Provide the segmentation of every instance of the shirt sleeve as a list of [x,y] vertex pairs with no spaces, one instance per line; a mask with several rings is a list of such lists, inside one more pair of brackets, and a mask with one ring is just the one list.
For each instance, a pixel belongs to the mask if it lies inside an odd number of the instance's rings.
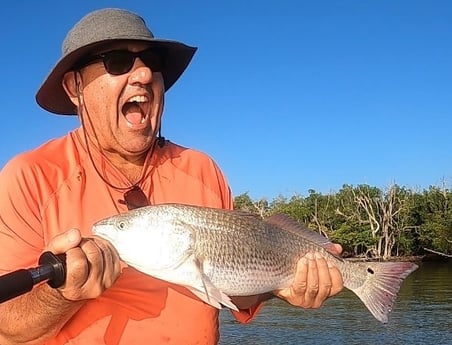
[[0,263],[0,273],[5,273],[20,268],[26,268],[37,263],[38,257],[42,251],[44,243],[41,227],[41,216],[40,216],[38,184],[32,168],[28,165],[25,156],[18,156],[6,164],[0,172],[0,252],[2,253]]
[[262,302],[250,308],[237,311],[231,311],[236,320],[240,322],[241,323],[248,323],[252,321],[260,311],[262,308],[264,303]]

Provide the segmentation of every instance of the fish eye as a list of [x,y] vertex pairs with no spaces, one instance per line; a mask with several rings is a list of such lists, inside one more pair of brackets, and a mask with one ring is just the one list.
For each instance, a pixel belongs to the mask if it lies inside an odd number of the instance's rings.
[[117,226],[119,229],[120,230],[124,230],[126,229],[126,225],[127,225],[125,221],[119,221],[117,225]]

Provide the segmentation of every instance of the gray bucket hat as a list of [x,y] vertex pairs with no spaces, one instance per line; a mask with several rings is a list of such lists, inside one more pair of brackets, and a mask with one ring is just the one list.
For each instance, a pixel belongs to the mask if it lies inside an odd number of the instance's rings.
[[151,31],[147,27],[145,21],[139,16],[134,13],[120,9],[109,8],[95,11],[82,18],[68,33],[62,45],[62,56],[40,87],[36,95],[36,100],[39,105],[46,110],[56,114],[73,115],[77,113],[76,108],[63,89],[62,82],[64,74],[72,69],[76,63],[100,47],[113,41],[124,40],[132,40],[148,42],[152,46],[165,50],[165,60],[162,72],[166,92],[174,84],[184,71],[190,62],[197,48],[188,46],[180,42],[155,38]]

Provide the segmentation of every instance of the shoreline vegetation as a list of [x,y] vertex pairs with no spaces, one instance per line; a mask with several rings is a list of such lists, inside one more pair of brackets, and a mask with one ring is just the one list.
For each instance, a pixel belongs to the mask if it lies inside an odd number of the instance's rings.
[[426,255],[410,256],[393,256],[389,259],[384,260],[376,258],[354,257],[345,257],[343,258],[352,261],[365,262],[376,261],[403,262],[412,262],[416,263],[423,262],[452,262],[452,258],[448,256],[441,255],[435,254],[424,254]]
[[266,199],[253,200],[247,192],[234,197],[234,209],[257,214],[264,218],[276,213],[284,213],[314,231],[318,232],[343,247],[343,257],[355,260],[400,261],[449,261],[452,257],[452,191],[444,182],[442,186],[432,186],[424,190],[415,190],[394,184],[384,190],[368,185],[345,185],[337,192],[323,194],[310,189],[307,196],[296,194],[290,197],[279,196],[270,201]]

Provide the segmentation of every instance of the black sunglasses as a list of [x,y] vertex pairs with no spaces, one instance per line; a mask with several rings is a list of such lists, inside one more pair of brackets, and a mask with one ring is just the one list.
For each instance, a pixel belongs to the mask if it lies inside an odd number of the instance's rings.
[[144,193],[139,187],[135,185],[133,188],[124,193],[123,198],[124,196],[124,200],[119,200],[119,202],[126,205],[129,211],[140,207],[151,205],[150,204],[148,200],[148,199]]
[[90,56],[74,66],[75,71],[101,60],[102,61],[107,72],[112,75],[120,75],[129,72],[133,66],[136,58],[139,57],[142,62],[154,72],[158,72],[162,71],[165,58],[164,50],[155,48],[149,48],[139,52],[132,52],[128,50],[115,50],[92,56]]

